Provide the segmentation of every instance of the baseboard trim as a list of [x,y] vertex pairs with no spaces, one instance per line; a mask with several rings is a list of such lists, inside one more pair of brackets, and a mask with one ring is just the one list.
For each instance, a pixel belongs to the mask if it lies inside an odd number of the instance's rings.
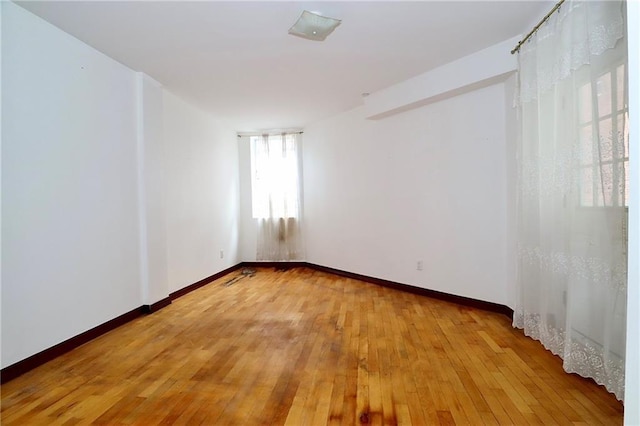
[[170,297],[166,297],[150,305],[144,305],[143,304],[142,309],[144,313],[149,314],[157,311],[171,304],[172,300]]
[[513,310],[506,306],[494,303],[446,293],[359,274],[302,261],[292,262],[242,262],[169,294],[169,296],[150,305],[143,305],[95,327],[0,370],[0,383],[5,383],[94,339],[131,321],[145,314],[150,314],[170,305],[172,301],[228,274],[243,267],[264,267],[285,270],[302,267],[366,282],[431,298],[498,313],[513,318]]
[[174,300],[191,292],[238,269],[244,264],[240,263],[226,269],[185,287],[169,294],[169,299]]
[[392,281],[368,276],[307,262],[244,262],[240,265],[250,267],[271,267],[277,269],[288,269],[296,267],[307,267],[311,269],[361,281],[381,286],[427,297],[487,311],[502,314],[512,319],[513,317],[513,310],[507,306],[491,302],[451,294]]
[[5,383],[31,370],[68,352],[96,338],[133,320],[143,315],[144,311],[143,307],[139,307],[73,337],[40,352],[4,368],[0,372],[0,382]]
[[196,289],[205,285],[239,268],[242,264],[237,264],[175,292],[171,293],[168,297],[149,305],[143,305],[95,327],[51,347],[26,358],[0,370],[0,383],[3,384],[20,376],[100,336],[125,324],[143,315],[153,313],[171,304],[173,300]]
[[427,297],[487,311],[502,314],[512,319],[513,317],[513,310],[507,306],[491,302],[451,294],[424,288],[363,275],[319,265],[309,264],[309,267],[317,270],[359,280],[386,287]]
[[287,270],[295,268],[304,267],[311,267],[309,263],[302,261],[248,261],[240,263],[241,267],[248,267],[252,268],[261,267],[273,268],[277,270]]

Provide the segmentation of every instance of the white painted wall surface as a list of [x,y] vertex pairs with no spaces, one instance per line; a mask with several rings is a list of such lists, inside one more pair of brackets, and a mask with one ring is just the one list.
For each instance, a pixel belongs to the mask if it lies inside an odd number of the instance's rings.
[[135,73],[12,3],[2,2],[2,277],[2,368],[140,306],[136,170],[136,112]]
[[[2,183],[2,133],[3,135],[2,126],[2,102],[0,102],[0,333],[2,328],[2,259],[2,231],[1,233],[2,225]],[[2,80],[2,68],[3,70],[2,62],[3,54],[2,21],[3,23],[2,14],[3,9],[0,4],[0,83]],[[2,336],[0,335],[0,367],[3,366],[1,359],[2,359]],[[0,100],[3,100],[2,88],[2,84],[0,84]]]
[[144,304],[150,305],[169,296],[167,269],[166,209],[164,200],[166,184],[165,172],[167,159],[164,145],[163,124],[163,90],[161,84],[139,71],[136,75],[138,109],[137,113],[138,123],[137,147],[138,151],[138,179],[140,239],[140,256],[141,268],[140,272],[142,300]]
[[238,137],[239,162],[240,206],[240,245],[239,243],[240,259],[243,261],[256,261],[257,253],[257,221],[253,218],[252,209],[252,196],[251,155],[250,136]]
[[[363,107],[306,127],[304,137],[304,179],[305,233],[308,262],[425,288],[507,305],[507,261],[507,203],[514,200],[507,200],[507,141],[505,115],[505,85],[501,83],[377,121],[366,120]],[[423,271],[416,270],[418,260],[423,262]]]
[[[166,184],[166,197],[169,291],[173,292],[238,263],[238,210],[239,198],[237,137],[234,131],[212,117],[197,109],[165,90],[163,98],[165,145],[167,157]],[[220,258],[220,250],[224,250],[224,258]]]
[[519,127],[517,117],[517,110],[514,105],[514,97],[516,89],[516,74],[514,73],[504,82],[505,92],[505,97],[504,101],[505,107],[506,142],[504,155],[506,156],[506,192],[507,199],[506,208],[506,233],[507,239],[506,254],[507,258],[506,265],[506,286],[507,290],[506,299],[506,305],[514,309],[516,302],[518,289],[517,288],[517,266],[518,262],[517,255],[517,177],[518,173],[517,160],[517,148],[519,131]]
[[364,99],[366,117],[373,119],[383,118],[392,114],[482,88],[502,81],[517,68],[517,56],[507,54],[522,37],[517,36],[441,66],[372,94]]

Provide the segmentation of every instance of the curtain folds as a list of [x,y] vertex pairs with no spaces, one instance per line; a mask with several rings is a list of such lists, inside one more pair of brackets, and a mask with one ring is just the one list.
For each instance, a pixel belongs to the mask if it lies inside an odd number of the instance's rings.
[[254,139],[252,148],[254,173],[253,180],[253,213],[258,222],[257,251],[257,260],[282,261],[299,260],[303,258],[301,231],[301,198],[299,158],[300,134],[283,134],[281,135],[266,135]]
[[592,378],[622,400],[624,396],[624,368],[626,309],[627,212],[628,186],[627,70],[623,4],[618,1],[596,2],[567,2],[521,49],[519,55],[517,103],[521,129],[518,148],[518,293],[513,324],[562,358],[565,370]]

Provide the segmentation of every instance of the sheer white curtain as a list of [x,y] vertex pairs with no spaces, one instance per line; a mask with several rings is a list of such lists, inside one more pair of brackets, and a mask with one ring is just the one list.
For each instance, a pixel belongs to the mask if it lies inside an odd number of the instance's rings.
[[253,200],[253,216],[258,220],[257,259],[275,261],[302,260],[301,222],[301,199],[299,156],[300,134],[282,134],[280,135],[265,135],[261,137],[252,138],[252,156],[253,178],[252,184]]
[[624,5],[617,1],[587,2],[568,2],[520,49],[518,76],[518,107],[521,129],[518,151],[518,280],[519,290],[513,323],[562,359],[565,370],[593,379],[622,400],[624,396],[624,355],[625,351],[627,214],[628,182],[627,78],[626,43],[624,36]]

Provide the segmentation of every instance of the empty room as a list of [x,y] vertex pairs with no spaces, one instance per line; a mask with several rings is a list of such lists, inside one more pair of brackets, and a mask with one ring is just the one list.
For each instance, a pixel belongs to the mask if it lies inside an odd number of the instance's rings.
[[640,3],[633,1],[522,1],[1,1],[1,423],[9,425],[92,424],[319,425],[640,424],[640,108],[638,98]]

